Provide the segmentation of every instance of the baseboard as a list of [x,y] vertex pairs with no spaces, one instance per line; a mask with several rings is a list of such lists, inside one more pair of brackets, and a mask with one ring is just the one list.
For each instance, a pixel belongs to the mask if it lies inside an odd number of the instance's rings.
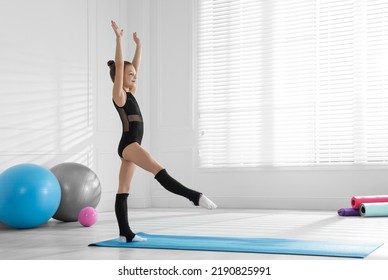
[[[350,207],[350,199],[344,198],[323,198],[319,197],[305,198],[285,198],[263,197],[210,197],[220,208],[255,209],[281,209],[304,210],[337,210],[343,207]],[[162,208],[179,208],[192,207],[192,203],[183,198],[159,197],[154,197],[152,200],[151,207]]]

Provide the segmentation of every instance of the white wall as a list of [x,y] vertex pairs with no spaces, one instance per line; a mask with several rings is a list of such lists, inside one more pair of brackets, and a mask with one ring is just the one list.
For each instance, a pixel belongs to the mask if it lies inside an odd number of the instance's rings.
[[[106,62],[114,57],[114,34],[110,26],[110,20],[115,18],[125,30],[127,36],[124,42],[125,56],[128,60],[132,58],[134,47],[131,37],[132,32],[137,31],[143,43],[143,60],[139,78],[138,102],[142,108],[145,124],[144,146],[166,167],[173,176],[188,186],[204,192],[222,207],[255,208],[334,209],[348,206],[351,195],[388,193],[388,169],[363,169],[355,170],[342,168],[315,170],[258,170],[218,172],[201,170],[197,166],[195,86],[193,67],[194,44],[193,37],[195,0],[189,0],[18,0],[9,0],[0,2],[0,172],[16,163],[31,162],[41,164],[49,168],[56,164],[67,161],[79,162],[92,168],[99,176],[103,189],[102,199],[98,207],[100,211],[111,211],[117,186],[120,161],[116,152],[121,130],[120,122],[111,100],[111,83]],[[130,207],[191,207],[190,203],[169,193],[159,186],[151,176],[138,168],[132,185]]]
[[[115,36],[110,24],[111,19],[116,19],[126,32],[125,49],[126,58],[132,59],[134,47],[131,32],[138,31],[146,46],[148,40],[148,1],[100,0],[52,0],[10,0],[0,2],[0,172],[13,165],[27,162],[40,164],[48,168],[62,162],[78,162],[90,167],[99,176],[103,191],[100,203],[98,207],[100,211],[112,210],[114,195],[117,188],[120,160],[116,151],[121,132],[120,122],[111,100],[112,84],[106,62],[114,58]],[[140,171],[135,176],[130,204],[135,207],[144,207],[150,205],[149,180],[145,173]],[[149,79],[149,60],[145,58],[141,72],[139,100],[143,108],[144,119],[149,121],[148,86],[143,81]],[[128,4],[137,8],[130,10]],[[145,147],[150,142],[144,140]]]

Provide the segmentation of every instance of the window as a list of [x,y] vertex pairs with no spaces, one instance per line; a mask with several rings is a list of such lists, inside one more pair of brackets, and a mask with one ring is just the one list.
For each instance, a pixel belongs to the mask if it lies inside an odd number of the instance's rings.
[[316,166],[324,165],[388,165],[388,1],[382,0],[321,0],[256,1],[252,0],[198,0],[197,27],[197,57],[196,82],[198,97],[199,162],[201,167]]

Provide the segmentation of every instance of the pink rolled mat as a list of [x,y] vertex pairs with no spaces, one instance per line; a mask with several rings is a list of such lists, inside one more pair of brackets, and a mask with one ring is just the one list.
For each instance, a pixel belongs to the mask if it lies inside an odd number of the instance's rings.
[[360,212],[359,209],[349,208],[342,208],[338,210],[338,215],[341,216],[360,216]]
[[362,203],[373,203],[384,202],[388,202],[388,195],[377,195],[373,196],[355,196],[351,198],[351,204],[352,208],[357,209],[359,209]]

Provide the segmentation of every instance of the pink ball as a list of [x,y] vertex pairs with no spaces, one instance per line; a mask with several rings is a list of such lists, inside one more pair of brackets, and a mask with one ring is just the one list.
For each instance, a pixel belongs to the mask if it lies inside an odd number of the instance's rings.
[[93,225],[97,222],[98,216],[98,212],[92,207],[86,207],[82,209],[81,209],[78,215],[78,220],[80,224],[86,227],[89,227]]

